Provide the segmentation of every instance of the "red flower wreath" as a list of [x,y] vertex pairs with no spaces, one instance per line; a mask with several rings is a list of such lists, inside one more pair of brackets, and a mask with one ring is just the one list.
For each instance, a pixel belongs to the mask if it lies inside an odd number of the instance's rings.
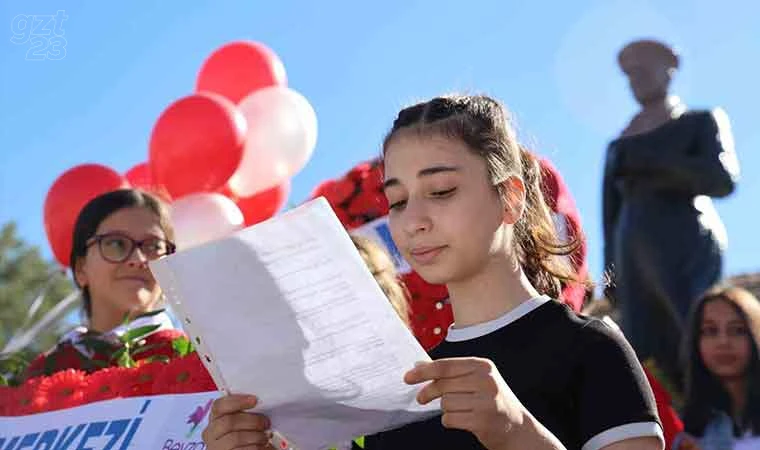
[[86,382],[86,375],[83,371],[72,369],[68,369],[56,373],[41,380],[37,388],[36,398],[43,399],[43,404],[39,406],[42,411],[50,411],[75,407],[84,403],[84,389]]
[[140,352],[134,356],[134,360],[145,360],[157,356],[164,356],[171,359],[174,355],[174,351],[172,345],[172,340],[185,336],[185,335],[181,330],[173,329],[167,329],[154,332],[145,337],[143,344],[148,350]]
[[122,380],[132,377],[132,369],[121,367],[108,367],[97,371],[89,375],[86,380],[87,382],[84,389],[85,402],[88,403],[102,401],[127,396],[123,391],[129,391],[128,386],[131,386],[131,382],[125,384]]
[[0,417],[5,416],[11,416],[11,400],[14,393],[16,389],[12,387],[0,385]]
[[196,351],[185,357],[174,359],[164,366],[162,370],[157,376],[153,386],[154,393],[161,394],[173,394],[203,392],[213,391],[217,389],[215,384],[200,360],[199,356]]
[[45,378],[43,377],[35,377],[28,380],[20,386],[12,389],[8,401],[6,411],[7,415],[12,416],[26,415],[38,413],[46,408],[47,399],[39,395],[38,387]]
[[162,362],[151,362],[149,363],[139,363],[137,367],[130,370],[130,374],[127,377],[128,379],[120,391],[124,397],[133,397],[154,395],[153,386],[156,379],[167,364]]

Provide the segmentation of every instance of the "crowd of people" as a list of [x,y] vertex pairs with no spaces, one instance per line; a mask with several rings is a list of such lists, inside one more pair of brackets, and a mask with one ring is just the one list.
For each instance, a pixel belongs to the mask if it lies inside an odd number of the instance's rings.
[[[542,170],[536,155],[518,141],[508,113],[499,101],[484,95],[442,96],[401,109],[383,143],[384,191],[390,206],[388,221],[394,243],[413,270],[427,282],[446,286],[455,319],[443,341],[429,353],[433,361],[410,368],[403,381],[420,387],[417,399],[422,405],[440,398],[441,415],[364,438],[365,450],[428,449],[729,449],[760,435],[760,301],[743,287],[720,283],[720,243],[715,234],[703,232],[693,199],[730,194],[737,175],[727,162],[725,142],[720,140],[720,120],[712,113],[688,112],[668,99],[667,86],[678,58],[664,45],[643,40],[621,51],[620,61],[644,109],[609,149],[604,181],[605,259],[613,279],[605,300],[588,301],[582,313],[562,301],[562,289],[569,284],[587,285],[567,258],[583,244],[583,235],[559,236],[542,185]],[[96,370],[81,364],[98,359],[94,350],[81,344],[92,336],[114,345],[127,315],[136,323],[161,325],[150,337],[156,352],[171,355],[171,340],[181,333],[162,312],[162,294],[146,263],[174,252],[172,225],[163,203],[149,193],[124,188],[96,198],[83,209],[76,223],[70,263],[76,284],[82,291],[86,323],[64,336],[56,348],[36,359],[27,372],[29,377],[70,368]],[[207,449],[271,448],[270,419],[255,412],[256,392],[228,395],[215,401],[203,437]],[[368,239],[353,236],[356,247],[401,319],[409,323],[408,295],[384,249]],[[701,200],[699,213],[708,214],[705,200]]]

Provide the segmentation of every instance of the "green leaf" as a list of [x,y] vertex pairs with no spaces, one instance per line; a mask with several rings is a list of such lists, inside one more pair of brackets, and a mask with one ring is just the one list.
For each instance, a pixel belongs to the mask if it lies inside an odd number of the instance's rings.
[[129,312],[128,312],[126,313],[125,313],[122,319],[122,325],[127,325],[130,323],[131,319],[130,320]]
[[139,347],[131,352],[130,353],[133,357],[137,355],[153,349],[162,346],[159,344],[152,344],[148,345],[144,345]]
[[166,309],[160,309],[156,310],[141,314],[135,318],[139,318],[152,317],[158,315],[166,311],[164,310]]
[[181,336],[172,340],[172,346],[176,355],[180,357],[184,357],[195,351],[192,341],[185,336]]
[[355,439],[354,440],[354,441],[359,447],[363,449],[364,447],[364,438],[363,436]]
[[154,355],[150,357],[143,360],[149,363],[156,362],[168,363],[170,360],[170,358],[164,355]]
[[9,386],[9,382],[4,375],[0,375],[0,386]]
[[23,363],[28,363],[29,361],[19,352],[14,353],[0,354],[0,361],[15,361]]
[[0,355],[0,372],[6,373],[17,374],[22,373],[29,364],[29,363],[21,354],[17,353],[8,354]]
[[124,355],[128,356],[127,351],[128,350],[126,347],[122,347],[111,355],[111,360],[114,361],[119,362]]
[[135,362],[126,351],[124,353],[120,355],[117,361],[117,364],[121,367],[132,368],[136,366]]
[[162,325],[151,325],[139,327],[129,330],[119,339],[124,343],[130,342],[139,339],[152,332],[158,329]]
[[126,345],[113,354],[112,359],[116,361],[116,364],[120,367],[132,368],[136,366],[135,362],[129,353],[129,349]]

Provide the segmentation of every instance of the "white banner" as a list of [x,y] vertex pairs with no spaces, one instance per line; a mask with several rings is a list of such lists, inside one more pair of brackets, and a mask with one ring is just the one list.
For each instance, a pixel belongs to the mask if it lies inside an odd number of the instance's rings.
[[203,393],[139,397],[109,400],[58,411],[18,417],[0,417],[0,450],[169,450],[202,450],[206,448],[201,438],[201,433],[206,426],[212,401],[221,395],[217,391]]

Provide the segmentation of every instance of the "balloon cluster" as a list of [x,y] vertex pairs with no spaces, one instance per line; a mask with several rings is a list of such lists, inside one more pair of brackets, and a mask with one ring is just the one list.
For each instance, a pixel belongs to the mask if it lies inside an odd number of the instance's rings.
[[317,141],[317,118],[314,110],[306,98],[288,86],[284,66],[276,54],[261,43],[236,40],[214,51],[203,63],[197,76],[195,92],[171,103],[159,116],[150,135],[148,159],[136,165],[122,175],[103,165],[83,164],[66,171],[52,185],[45,200],[44,212],[45,228],[55,258],[64,266],[68,266],[74,222],[83,206],[97,195],[116,189],[130,186],[158,194],[169,201],[179,248],[186,248],[214,239],[271,217],[285,204],[290,191],[290,178],[301,170],[311,157]]
[[[387,233],[388,203],[382,191],[383,178],[382,163],[379,159],[358,164],[341,178],[324,181],[312,192],[312,198],[324,196],[346,228],[355,233],[372,234],[393,254],[398,252]],[[453,318],[446,287],[429,284],[404,263],[397,260],[397,267],[410,294],[411,323],[414,334],[426,349],[432,348],[443,339]],[[558,231],[563,239],[580,237],[582,244],[576,253],[570,257],[570,262],[581,280],[587,278],[586,257],[586,248],[583,240],[579,214],[571,195],[556,168],[547,159],[539,158],[542,169],[542,187],[549,207],[555,215]],[[586,294],[584,285],[575,283],[563,286],[562,300],[578,311]]]

